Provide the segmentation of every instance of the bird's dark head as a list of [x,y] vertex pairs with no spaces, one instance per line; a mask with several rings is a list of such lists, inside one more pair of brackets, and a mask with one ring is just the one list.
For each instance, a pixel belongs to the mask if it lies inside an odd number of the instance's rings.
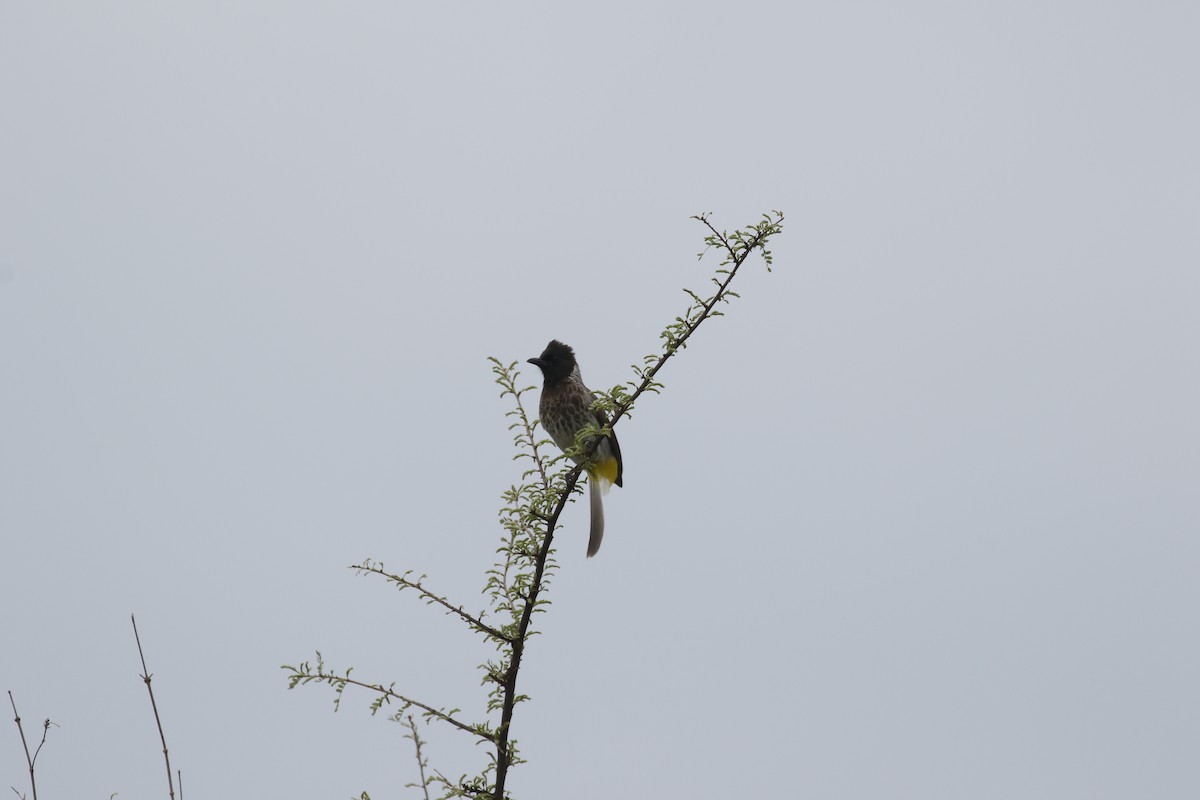
[[571,347],[557,340],[552,340],[539,357],[528,359],[528,363],[538,366],[542,373],[547,384],[553,384],[564,380],[569,377],[576,367],[576,362],[574,353]]

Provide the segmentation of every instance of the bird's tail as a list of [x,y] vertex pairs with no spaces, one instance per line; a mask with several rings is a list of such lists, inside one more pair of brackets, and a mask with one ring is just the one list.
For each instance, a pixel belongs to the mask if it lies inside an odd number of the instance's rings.
[[590,475],[589,480],[590,518],[590,530],[587,554],[589,558],[595,555],[600,548],[604,531],[604,516],[602,498],[603,492],[601,486],[603,479],[595,475]]
[[619,475],[619,465],[616,458],[609,457],[595,463],[588,469],[590,509],[590,533],[587,553],[588,557],[594,556],[600,548],[604,530],[604,518],[602,498],[609,490]]

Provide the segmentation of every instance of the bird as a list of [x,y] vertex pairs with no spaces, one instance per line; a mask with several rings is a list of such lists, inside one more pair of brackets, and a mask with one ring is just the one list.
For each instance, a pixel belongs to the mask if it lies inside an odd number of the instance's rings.
[[[575,446],[577,432],[592,423],[601,428],[609,423],[606,413],[590,408],[597,398],[584,384],[573,349],[559,340],[551,340],[540,356],[526,360],[539,368],[544,379],[539,405],[540,422],[558,447],[565,452]],[[610,432],[597,446],[591,457],[591,466],[587,469],[589,480],[590,527],[587,554],[589,558],[598,553],[604,533],[604,519],[602,497],[612,485],[623,486],[623,461],[616,435]]]

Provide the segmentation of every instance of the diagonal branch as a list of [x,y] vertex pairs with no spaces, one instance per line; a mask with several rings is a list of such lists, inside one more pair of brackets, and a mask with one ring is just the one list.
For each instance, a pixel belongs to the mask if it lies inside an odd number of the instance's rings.
[[417,707],[430,716],[448,723],[487,742],[495,742],[495,736],[482,726],[475,726],[462,722],[448,713],[421,702],[397,693],[390,687],[365,682],[350,678],[349,674],[341,675],[326,670],[318,652],[318,666],[314,672],[306,662],[297,667],[284,665],[283,669],[291,670],[292,674],[289,679],[289,689],[301,684],[316,681],[329,684],[335,687],[338,696],[335,706],[339,703],[342,689],[348,685],[356,686],[374,692],[379,696],[372,705],[373,713],[385,702],[397,701],[405,707]]
[[[651,369],[643,373],[643,379],[634,392],[615,407],[609,427],[614,427],[622,417],[627,416],[635,401],[654,384],[653,379],[677,351],[684,348],[688,340],[703,321],[714,315],[715,306],[729,295],[729,287],[739,269],[756,249],[762,248],[768,238],[778,231],[784,217],[776,211],[776,219],[757,226],[754,235],[737,246],[730,243],[727,235],[713,227],[705,214],[692,216],[712,231],[711,240],[717,241],[728,254],[732,268],[728,270],[716,293],[698,309],[699,313],[684,321],[684,333],[668,342],[667,348]],[[598,439],[593,444],[589,454],[600,444]]]
[[397,585],[401,591],[407,588],[417,592],[430,604],[442,605],[449,613],[457,616],[479,631],[490,637],[506,642],[511,641],[511,637],[488,625],[479,618],[465,611],[462,606],[454,606],[444,597],[436,594],[426,588],[421,582],[424,576],[414,581],[407,577],[412,571],[399,575],[386,572],[382,564],[368,560],[359,565],[352,565],[348,567],[361,574],[373,574],[378,575]]
[[168,780],[170,798],[174,800],[175,796],[174,786],[167,746],[154,694],[151,685],[152,677],[148,671],[136,625],[136,618],[131,613],[131,620],[143,669],[141,676],[148,690],[156,723],[163,748],[163,752]]
[[[597,436],[582,455],[581,462],[567,473],[564,485],[553,511],[546,521],[546,531],[535,560],[535,568],[516,634],[511,640],[512,651],[510,663],[504,677],[504,695],[500,724],[495,733],[497,746],[496,777],[493,800],[503,800],[507,773],[514,756],[509,747],[511,722],[514,708],[519,698],[516,690],[517,678],[532,619],[543,585],[543,579],[557,524],[587,463],[598,448],[602,437]],[[669,338],[666,348],[649,370],[642,371],[642,381],[633,392],[616,405],[606,428],[611,430],[629,411],[637,399],[655,384],[654,378],[677,351],[683,347],[702,322],[714,315],[716,303],[727,300],[730,285],[742,265],[756,249],[763,249],[769,265],[769,256],[764,246],[767,239],[779,231],[783,218],[782,213],[777,212],[774,221],[769,217],[754,227],[754,234],[746,239],[738,233],[731,244],[730,237],[714,228],[704,214],[693,217],[713,231],[708,243],[719,243],[729,257],[725,264],[732,264],[714,295],[683,321],[683,333]]]

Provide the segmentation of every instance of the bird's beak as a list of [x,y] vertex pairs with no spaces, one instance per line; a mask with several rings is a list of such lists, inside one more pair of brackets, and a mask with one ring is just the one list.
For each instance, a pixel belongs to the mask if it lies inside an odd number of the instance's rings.
[[539,368],[543,368],[545,363],[541,358],[535,357],[533,358],[527,359],[527,363],[533,364],[539,367]]

